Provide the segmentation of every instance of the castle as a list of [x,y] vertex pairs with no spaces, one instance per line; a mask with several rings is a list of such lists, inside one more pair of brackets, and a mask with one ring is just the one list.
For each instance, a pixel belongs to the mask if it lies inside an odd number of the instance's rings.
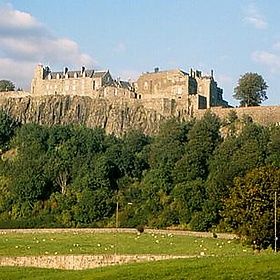
[[202,75],[201,71],[195,71],[191,69],[190,74],[178,69],[166,71],[161,71],[156,67],[153,72],[142,73],[136,82],[116,80],[113,79],[109,71],[102,71],[88,70],[83,67],[77,71],[69,71],[66,66],[62,72],[52,72],[49,67],[43,67],[42,63],[36,67],[34,77],[31,83],[31,95],[73,95],[88,96],[95,98],[121,99],[134,102],[135,101],[149,109],[155,109],[164,115],[174,114],[174,111],[186,115],[193,115],[193,112],[199,109],[204,109],[214,107],[228,107],[228,103],[222,98],[223,90],[217,86],[217,82],[214,79],[212,70],[209,76]]
[[147,134],[158,133],[162,120],[173,117],[181,121],[189,120],[193,118],[201,119],[208,109],[223,120],[227,120],[228,114],[232,111],[236,112],[238,118],[249,114],[254,122],[264,125],[280,125],[280,106],[265,106],[229,108],[228,103],[222,99],[222,91],[214,79],[213,71],[207,76],[198,71],[191,70],[187,73],[179,69],[165,71],[161,71],[156,67],[153,72],[143,73],[135,82],[113,79],[109,71],[102,71],[88,70],[83,67],[77,71],[70,71],[66,68],[59,72],[52,72],[49,68],[39,64],[36,68],[31,84],[31,91],[0,92],[0,109],[6,112],[22,123],[36,123],[45,125],[62,124],[80,124],[90,127],[100,127],[105,129],[106,133],[120,136],[132,129],[140,130]]

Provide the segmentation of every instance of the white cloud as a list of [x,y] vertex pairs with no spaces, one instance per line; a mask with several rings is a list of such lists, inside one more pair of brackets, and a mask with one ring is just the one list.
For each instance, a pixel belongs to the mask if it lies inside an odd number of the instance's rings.
[[231,85],[233,81],[232,77],[226,74],[221,74],[217,75],[217,78],[216,78],[219,85]]
[[275,50],[279,51],[280,49],[280,42],[275,42],[277,43],[273,44],[273,46],[272,46],[274,50]]
[[0,63],[1,67],[0,74],[0,80],[4,77],[15,82],[17,86],[22,87],[30,84],[32,78],[35,65],[40,62],[49,64],[50,66],[55,65],[66,65],[70,67],[80,67],[82,65],[89,67],[96,63],[89,55],[81,53],[78,44],[74,41],[64,38],[57,38],[46,27],[30,14],[16,10],[10,5],[5,5],[0,3]]
[[16,87],[20,87],[29,90],[30,86],[31,79],[33,75],[36,64],[36,63],[24,61],[16,61],[10,58],[4,58],[0,56],[0,79],[5,79],[10,80],[16,83]]
[[279,72],[280,70],[280,56],[277,54],[271,52],[265,51],[256,51],[252,54],[252,58],[255,62],[267,65],[270,67],[271,72]]
[[246,11],[246,15],[244,19],[245,21],[246,22],[251,25],[258,29],[263,29],[261,30],[267,29],[268,25],[268,24],[264,18],[260,13],[255,6],[256,5],[252,5],[254,4],[250,5]]
[[121,80],[127,80],[131,79],[133,81],[137,81],[137,80],[141,74],[142,73],[134,70],[123,70],[120,72],[120,76]]
[[125,44],[121,42],[121,43],[118,44],[115,49],[115,52],[119,53],[123,53],[126,52],[127,49]]

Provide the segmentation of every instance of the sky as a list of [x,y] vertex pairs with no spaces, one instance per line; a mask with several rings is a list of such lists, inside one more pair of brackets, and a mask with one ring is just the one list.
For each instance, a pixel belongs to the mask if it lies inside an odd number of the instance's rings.
[[262,105],[280,105],[280,20],[279,16],[280,0],[214,0],[210,1],[200,0],[40,0],[0,0],[0,79],[7,79],[13,81],[17,87],[29,90],[35,67],[39,63],[50,67],[52,71],[60,71],[66,66],[71,70],[77,70],[84,66],[89,69],[104,70],[109,69],[114,78],[137,80],[140,73],[153,71],[156,66],[161,70],[180,69],[189,72],[191,68],[199,70],[208,76],[213,68],[215,80],[224,91],[224,99],[234,106],[240,104],[232,96],[241,76],[248,72],[257,73],[263,77],[269,87],[267,91],[268,100]]

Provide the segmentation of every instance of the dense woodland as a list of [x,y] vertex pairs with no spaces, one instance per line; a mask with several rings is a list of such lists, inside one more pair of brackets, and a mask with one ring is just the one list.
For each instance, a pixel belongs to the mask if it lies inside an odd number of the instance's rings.
[[3,112],[0,112],[0,228],[29,227],[115,227],[117,201],[119,210],[119,227],[135,227],[142,225],[146,227],[159,228],[174,227],[200,231],[234,231],[247,238],[245,240],[264,248],[273,243],[275,191],[280,195],[280,126],[263,127],[252,122],[251,118],[245,115],[239,120],[234,112],[230,111],[227,120],[222,122],[218,117],[207,111],[203,119],[180,123],[175,118],[165,121],[157,135],[148,136],[138,131],[130,131],[120,138],[110,135],[106,135],[103,129],[69,125],[57,125],[49,127],[36,124],[20,124]]

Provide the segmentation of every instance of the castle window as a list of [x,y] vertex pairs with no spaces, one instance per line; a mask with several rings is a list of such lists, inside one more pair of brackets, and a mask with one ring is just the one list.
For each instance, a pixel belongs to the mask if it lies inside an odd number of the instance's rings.
[[144,89],[148,89],[148,82],[146,80],[144,83]]

